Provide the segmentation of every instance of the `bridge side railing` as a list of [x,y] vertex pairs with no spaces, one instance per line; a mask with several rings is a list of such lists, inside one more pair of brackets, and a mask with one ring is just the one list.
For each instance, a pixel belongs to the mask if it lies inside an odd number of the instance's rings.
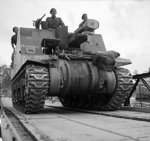
[[[136,89],[136,88],[138,85],[138,84],[140,81],[141,79],[141,83],[142,81],[144,85],[148,90],[150,93],[150,87],[147,82],[146,82],[144,78],[146,78],[150,77],[150,70],[149,72],[140,74],[133,75],[133,79],[137,81],[135,82],[131,91],[129,95],[125,101],[124,106],[130,106],[130,99],[132,95]],[[141,90],[140,92],[140,102],[142,98],[141,95]]]

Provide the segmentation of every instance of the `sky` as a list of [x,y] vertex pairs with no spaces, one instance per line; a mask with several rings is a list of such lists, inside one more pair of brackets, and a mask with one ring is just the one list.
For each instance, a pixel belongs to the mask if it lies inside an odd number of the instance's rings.
[[13,50],[11,46],[11,37],[13,34],[12,29],[14,26],[21,27],[26,27],[33,28],[33,20],[40,18],[43,14],[47,14],[46,15],[43,20],[50,16],[49,12],[51,8],[57,8],[57,16],[62,18],[63,22],[68,26],[69,32],[72,32],[78,28],[78,25],[82,22],[81,17],[83,13],[87,13],[89,19],[95,19],[99,21],[100,27],[95,32],[102,35],[107,50],[114,50],[120,53],[122,58],[126,58],[131,60],[133,64],[126,66],[132,73],[136,70],[140,73],[147,71],[150,66],[150,4],[150,0],[0,0],[0,61],[0,65],[5,64],[9,66],[11,62],[11,55]]

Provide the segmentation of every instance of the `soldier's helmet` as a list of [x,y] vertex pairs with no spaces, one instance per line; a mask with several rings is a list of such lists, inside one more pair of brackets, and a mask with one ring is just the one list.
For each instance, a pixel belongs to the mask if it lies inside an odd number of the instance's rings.
[[50,11],[51,14],[53,11],[57,12],[55,8],[52,8]]
[[84,13],[81,18],[84,20],[85,16],[87,19],[87,14]]
[[18,27],[13,27],[13,32],[17,33],[16,32],[18,31]]

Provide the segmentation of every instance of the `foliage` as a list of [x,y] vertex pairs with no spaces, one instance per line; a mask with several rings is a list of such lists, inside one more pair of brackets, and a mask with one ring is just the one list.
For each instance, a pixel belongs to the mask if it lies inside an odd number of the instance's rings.
[[1,75],[0,76],[2,80],[2,89],[10,89],[11,87],[11,69],[5,65],[1,65],[3,66],[0,66],[0,73]]

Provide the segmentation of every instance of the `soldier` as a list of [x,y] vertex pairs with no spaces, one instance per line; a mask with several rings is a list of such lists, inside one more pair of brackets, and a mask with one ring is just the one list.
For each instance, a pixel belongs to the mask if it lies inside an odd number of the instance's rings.
[[13,30],[14,34],[15,33],[12,37],[11,40],[11,44],[13,48],[13,52],[11,58],[12,59],[11,68],[13,67],[14,59],[15,52],[15,48],[17,43],[17,39],[18,27],[14,27]]
[[79,27],[81,27],[85,24],[83,23],[87,23],[85,22],[89,19],[88,18],[87,14],[83,14],[81,18],[82,18],[83,22],[82,20],[82,23],[79,24]]
[[14,27],[13,30],[14,34],[15,33],[12,37],[11,40],[11,44],[14,50],[17,43],[17,37],[18,27]]
[[48,28],[55,28],[55,29],[61,26],[65,26],[65,25],[62,20],[61,18],[56,17],[57,12],[55,8],[52,8],[50,11],[51,17],[47,17],[46,21],[48,26]]

